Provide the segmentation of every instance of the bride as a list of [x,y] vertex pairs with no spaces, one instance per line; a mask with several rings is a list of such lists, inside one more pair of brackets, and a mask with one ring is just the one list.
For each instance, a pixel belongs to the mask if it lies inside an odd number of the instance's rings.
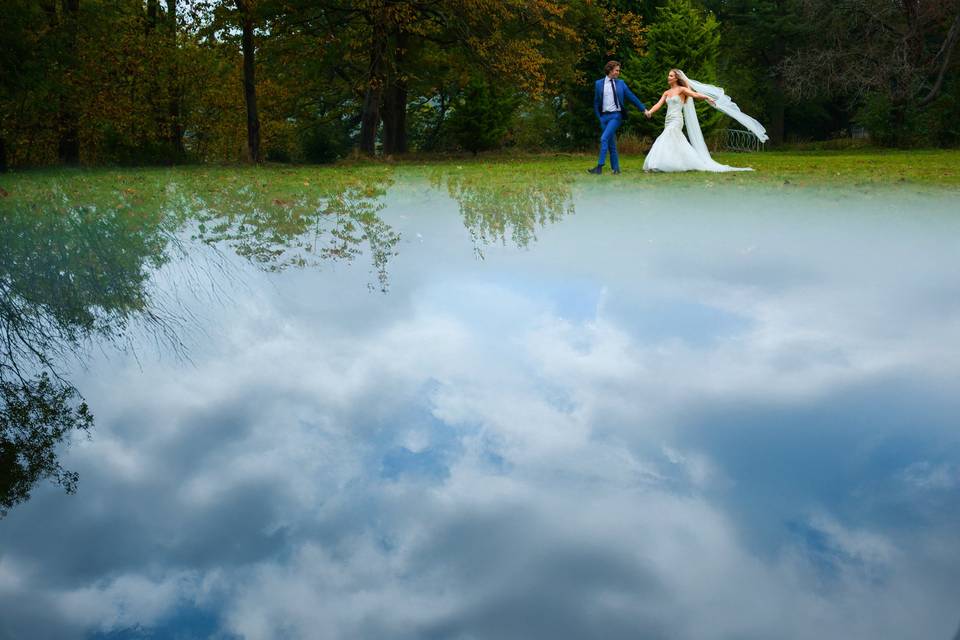
[[[691,80],[679,69],[670,69],[667,79],[670,88],[662,94],[660,100],[644,114],[649,118],[666,103],[667,111],[663,132],[655,141],[646,157],[643,168],[647,171],[662,171],[669,172],[694,170],[718,172],[753,170],[720,164],[712,159],[702,136],[694,105],[694,99],[705,99],[714,107],[737,120],[764,142],[768,139],[764,127],[758,122],[742,112],[721,88]],[[687,137],[682,132],[685,125]]]

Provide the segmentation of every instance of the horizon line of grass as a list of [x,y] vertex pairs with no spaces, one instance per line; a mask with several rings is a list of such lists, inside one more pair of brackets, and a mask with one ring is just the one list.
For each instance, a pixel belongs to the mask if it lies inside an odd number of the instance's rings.
[[621,155],[622,176],[589,176],[585,170],[595,162],[595,153],[557,152],[523,155],[499,153],[439,157],[414,154],[393,158],[372,158],[354,157],[331,164],[208,164],[134,167],[122,166],[70,167],[49,167],[0,173],[0,202],[25,187],[50,180],[71,182],[75,180],[100,182],[100,178],[109,179],[118,190],[126,181],[167,175],[199,180],[229,176],[272,175],[282,182],[309,180],[309,176],[355,175],[358,179],[368,172],[395,171],[414,174],[431,170],[482,171],[492,179],[549,175],[577,181],[618,180],[624,183],[674,184],[725,183],[747,186],[793,185],[804,186],[888,186],[915,185],[953,189],[960,187],[960,150],[882,150],[858,148],[847,150],[764,151],[751,153],[722,152],[714,154],[715,159],[725,164],[754,167],[755,171],[720,174],[704,172],[667,173],[647,173],[642,171],[643,154]]

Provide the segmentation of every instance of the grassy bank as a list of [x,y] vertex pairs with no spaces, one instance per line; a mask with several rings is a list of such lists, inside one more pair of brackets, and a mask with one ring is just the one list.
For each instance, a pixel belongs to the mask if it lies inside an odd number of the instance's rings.
[[472,181],[521,182],[530,179],[559,179],[578,183],[663,185],[674,184],[688,187],[719,184],[769,186],[785,185],[843,187],[869,186],[898,188],[909,185],[960,190],[960,150],[896,151],[857,150],[853,151],[764,152],[747,154],[732,153],[716,154],[715,159],[726,164],[754,167],[755,172],[719,174],[694,172],[677,174],[649,174],[642,171],[643,155],[627,155],[622,158],[623,175],[589,176],[585,171],[595,160],[593,155],[574,154],[513,157],[502,155],[427,159],[412,157],[396,161],[351,160],[334,165],[310,166],[268,165],[261,167],[237,166],[189,166],[170,168],[111,168],[31,170],[0,175],[0,201],[50,197],[51,190],[95,201],[107,196],[127,198],[133,202],[151,200],[169,190],[171,183],[193,192],[230,192],[250,187],[261,197],[287,198],[293,193],[347,185],[361,188],[366,183],[383,185],[385,181],[406,177],[436,178],[456,173]]
[[755,168],[754,172],[719,174],[696,172],[661,174],[644,173],[642,167],[644,158],[642,154],[621,156],[622,175],[618,176],[603,175],[599,179],[584,172],[595,162],[595,155],[581,154],[511,158],[499,156],[396,163],[402,167],[417,166],[447,168],[454,164],[468,171],[476,168],[492,174],[513,172],[564,173],[578,180],[614,180],[693,184],[711,182],[778,185],[785,182],[801,185],[901,185],[905,183],[955,189],[960,187],[960,150],[898,151],[856,150],[852,151],[768,151],[756,153],[717,153],[713,158],[724,164]]

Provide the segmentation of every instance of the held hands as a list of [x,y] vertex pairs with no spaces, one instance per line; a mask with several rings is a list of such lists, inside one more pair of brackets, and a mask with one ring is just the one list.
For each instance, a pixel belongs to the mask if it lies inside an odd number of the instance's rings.
[[643,113],[645,117],[649,119],[652,118],[652,114],[648,109],[643,111]]

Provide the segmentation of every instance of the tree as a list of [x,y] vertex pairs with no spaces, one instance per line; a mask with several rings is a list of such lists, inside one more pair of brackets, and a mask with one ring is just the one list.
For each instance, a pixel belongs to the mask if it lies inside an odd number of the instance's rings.
[[[76,91],[75,76],[79,61],[78,40],[80,21],[80,7],[79,0],[61,0],[62,9],[59,18],[59,26],[61,31],[64,68],[63,82],[64,90],[60,96],[60,106],[58,122],[59,135],[58,154],[62,164],[78,164],[80,158],[79,135],[79,112],[76,100]],[[50,16],[56,15],[55,9]]]
[[311,59],[330,58],[329,71],[322,74],[325,83],[338,83],[350,90],[351,96],[341,101],[340,109],[353,104],[356,116],[344,119],[359,126],[358,147],[366,154],[374,154],[380,141],[385,154],[404,153],[408,146],[408,110],[412,104],[445,112],[448,96],[480,72],[538,100],[548,86],[555,86],[573,73],[578,56],[579,34],[565,21],[572,7],[591,4],[585,0],[562,2],[555,0],[509,0],[494,3],[487,0],[330,0],[319,2],[287,0],[277,15],[272,37],[278,36],[288,48],[295,40],[301,44],[301,60],[286,59],[296,66],[316,68]]
[[245,157],[248,162],[257,163],[262,162],[261,145],[261,124],[258,106],[258,86],[256,74],[258,45],[255,31],[268,21],[271,7],[269,0],[196,0],[191,8],[192,19],[202,26],[197,30],[200,37],[209,39],[212,45],[236,46],[235,30],[240,29],[239,47],[241,54],[242,82],[246,121],[246,134]]
[[178,27],[177,0],[166,0],[167,9],[166,18],[166,27],[171,64],[168,85],[168,95],[169,139],[173,156],[181,159],[185,153],[183,141],[183,128],[181,118],[181,102],[180,75],[178,65],[179,52],[177,39]]
[[[720,36],[719,25],[713,14],[704,10],[690,0],[669,0],[665,5],[657,9],[656,20],[649,26],[647,55],[643,57],[631,56],[622,71],[622,76],[638,90],[639,96],[655,100],[667,89],[667,74],[671,68],[680,68],[690,77],[700,81],[713,84],[717,82],[717,65],[720,48]],[[701,127],[706,133],[722,119],[722,114],[699,103],[697,107]],[[642,130],[655,133],[657,125],[651,122],[642,124]]]
[[256,0],[235,0],[237,10],[242,32],[244,94],[247,116],[247,149],[248,157],[251,162],[257,163],[261,162],[260,143],[260,124],[257,106],[257,95],[255,71],[256,66],[255,59],[254,29],[256,21]]
[[27,100],[27,96],[43,82],[43,70],[45,66],[46,50],[40,37],[48,23],[40,6],[30,0],[18,0],[5,7],[3,36],[5,45],[0,48],[0,172],[5,171],[10,161],[9,156],[18,140],[18,123],[15,114],[19,111],[18,104]]
[[492,85],[484,79],[475,78],[466,86],[457,102],[452,115],[450,125],[456,141],[460,146],[476,155],[479,151],[497,148],[507,131],[517,106],[517,96],[506,90]]
[[[328,128],[332,119],[342,114],[351,125],[359,125],[359,149],[366,154],[374,155],[383,124],[383,143],[386,154],[406,151],[406,117],[409,49],[418,47],[418,37],[439,28],[435,22],[442,4],[439,0],[327,0],[320,2],[308,0],[289,0],[276,8],[272,15],[270,39],[265,45],[265,57],[276,63],[283,59],[284,69],[275,68],[286,76],[295,75],[304,82],[294,88],[290,108],[299,112],[297,116],[308,120],[307,130],[313,134],[317,127],[316,117],[326,122],[320,128]],[[317,101],[317,85],[323,85],[323,93],[335,99],[322,101],[320,113],[305,111],[302,105]]]
[[375,152],[377,133],[380,122],[381,101],[385,82],[385,70],[387,50],[387,24],[388,18],[385,0],[373,0],[366,3],[364,17],[368,24],[370,35],[368,76],[365,91],[361,117],[360,151],[372,156]]
[[[201,159],[233,160],[244,152],[249,159],[336,158],[353,142],[367,153],[403,154],[409,147],[412,108],[418,144],[440,143],[453,97],[476,75],[522,97],[526,111],[542,114],[568,86],[583,87],[578,66],[584,57],[580,24],[589,14],[606,49],[611,37],[623,31],[620,20],[607,21],[599,7],[630,4],[622,0],[286,0],[44,0],[39,4],[15,0],[4,29],[15,33],[21,12],[47,18],[20,31],[28,54],[14,61],[36,58],[34,82],[15,84],[0,78],[0,146],[15,164],[42,164],[61,158],[66,161],[137,163],[176,160],[186,153]],[[191,68],[191,82],[183,82],[180,69]],[[79,20],[67,20],[74,7]]]
[[549,105],[554,110],[560,135],[554,144],[565,148],[578,149],[597,144],[598,124],[593,111],[593,81],[600,76],[607,61],[613,59],[623,62],[639,58],[645,53],[647,29],[634,0],[596,0],[572,5],[567,15],[568,24],[579,34],[580,42],[576,49],[577,56],[571,67],[573,73],[565,76]]
[[[721,82],[729,94],[734,96],[742,108],[765,124],[772,142],[777,145],[783,141],[786,129],[786,112],[791,99],[785,90],[782,63],[787,54],[802,47],[811,34],[811,26],[802,16],[801,0],[708,0],[706,4],[715,14],[722,26],[722,41],[718,72]],[[809,99],[803,106],[807,112],[811,111]]]
[[93,164],[108,162],[133,163],[165,162],[181,158],[184,152],[181,101],[183,88],[176,71],[190,42],[176,42],[176,1],[145,3],[140,0],[85,0],[78,2],[10,0],[4,23],[4,47],[0,47],[0,134],[11,165],[47,164],[55,162]]
[[383,99],[383,150],[386,155],[401,154],[406,153],[408,149],[407,122],[408,84],[408,57],[411,40],[410,33],[403,28],[397,28],[389,45],[393,50],[393,64],[388,71]]
[[155,86],[150,93],[156,115],[157,129],[157,142],[164,141],[170,147],[162,154],[172,162],[183,158],[185,150],[183,144],[183,133],[180,117],[179,55],[177,39],[178,22],[177,11],[177,0],[165,0],[165,11],[161,10],[159,0],[148,0],[146,11],[146,33],[145,54],[152,58],[159,76],[155,80]]
[[4,517],[13,506],[28,499],[33,486],[42,479],[52,479],[69,493],[75,492],[79,478],[78,474],[63,469],[57,458],[56,447],[75,431],[88,432],[93,425],[93,417],[85,403],[78,400],[79,395],[74,387],[66,383],[52,381],[49,375],[44,373],[31,380],[15,381],[0,378],[0,518]]
[[360,174],[354,173],[333,175],[322,184],[277,198],[275,190],[252,187],[252,191],[214,190],[210,194],[194,195],[204,205],[189,212],[186,220],[197,223],[197,239],[209,244],[228,245],[239,255],[267,270],[276,272],[293,267],[319,266],[328,261],[351,261],[362,255],[369,255],[381,290],[386,291],[388,287],[387,267],[401,236],[377,214],[385,206],[382,199],[392,181],[392,170],[374,168]]
[[[417,116],[428,147],[442,145],[441,133],[447,129],[446,120],[461,89],[480,77],[490,87],[516,96],[524,114],[540,113],[543,105],[553,112],[571,87],[580,91],[585,83],[580,66],[586,52],[593,50],[584,36],[583,23],[588,20],[602,22],[602,11],[596,3],[583,0],[562,3],[545,1],[492,3],[481,0],[459,0],[447,4],[450,15],[438,37],[428,41],[424,57],[430,60],[433,71],[428,77],[433,85],[421,94]],[[623,23],[612,23],[610,34],[622,34]]]
[[55,363],[66,354],[75,353],[92,337],[118,341],[131,320],[138,318],[172,336],[162,317],[152,308],[146,285],[151,271],[166,262],[165,248],[170,237],[160,223],[162,215],[151,211],[132,211],[124,205],[95,207],[63,205],[58,197],[57,204],[40,206],[35,202],[13,201],[0,209],[0,315],[0,419],[0,517],[14,505],[27,499],[36,481],[51,479],[72,493],[76,488],[77,474],[63,469],[57,459],[57,446],[76,432],[89,432],[94,420],[76,388],[59,374]]
[[483,258],[484,247],[497,243],[506,244],[508,235],[517,247],[526,248],[537,239],[537,231],[575,212],[569,178],[552,171],[539,173],[535,170],[524,180],[518,182],[514,176],[480,171],[455,171],[446,175],[438,174],[433,177],[434,186],[441,187],[445,185],[450,197],[457,201],[464,225],[469,231],[477,256]]
[[941,2],[922,2],[918,0],[851,0],[838,4],[824,0],[810,0],[803,5],[802,19],[814,26],[809,43],[784,58],[783,70],[787,88],[795,97],[837,96],[845,100],[849,108],[885,113],[883,120],[875,123],[884,131],[880,141],[892,144],[936,142],[936,134],[927,139],[917,134],[918,120],[938,99],[949,84],[950,71],[957,68],[955,52],[960,34],[960,0],[945,0]]

